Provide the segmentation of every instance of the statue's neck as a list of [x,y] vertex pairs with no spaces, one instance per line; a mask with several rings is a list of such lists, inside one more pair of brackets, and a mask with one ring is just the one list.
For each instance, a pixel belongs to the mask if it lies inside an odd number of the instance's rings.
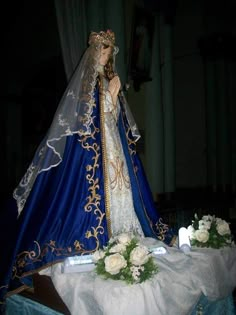
[[99,64],[98,63],[97,69],[98,73],[102,74],[103,76],[104,74],[104,66]]

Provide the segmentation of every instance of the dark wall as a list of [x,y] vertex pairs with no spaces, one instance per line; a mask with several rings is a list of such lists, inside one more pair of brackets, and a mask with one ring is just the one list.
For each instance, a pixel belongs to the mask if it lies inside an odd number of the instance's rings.
[[6,166],[3,171],[4,181],[5,185],[1,189],[2,195],[10,194],[22,176],[30,162],[37,146],[46,132],[49,126],[61,96],[66,86],[66,81],[61,53],[60,44],[54,6],[54,2],[50,0],[45,6],[40,2],[25,1],[18,3],[13,7],[8,7],[5,11],[8,23],[5,27],[4,40],[5,38],[4,53],[5,51],[3,72],[4,82],[4,88],[1,98],[3,106],[1,108],[3,119],[1,146],[4,152],[1,158],[1,164]]

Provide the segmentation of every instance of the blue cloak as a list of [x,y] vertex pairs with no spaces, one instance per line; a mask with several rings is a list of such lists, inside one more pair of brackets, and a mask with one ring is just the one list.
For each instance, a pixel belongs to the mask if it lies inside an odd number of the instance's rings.
[[[1,299],[3,299],[7,292],[18,292],[26,287],[32,285],[31,275],[51,264],[61,261],[66,257],[91,253],[107,244],[111,235],[109,213],[106,205],[104,196],[106,192],[103,150],[102,114],[100,116],[99,92],[96,88],[95,95],[96,105],[93,110],[94,123],[90,135],[83,136],[77,135],[68,136],[62,162],[58,166],[39,174],[19,219],[10,224],[15,227],[8,241],[8,252],[6,248],[6,240],[1,242],[1,253],[7,253],[1,257],[0,264],[1,275],[0,290]],[[172,230],[162,222],[152,198],[152,196],[141,162],[135,149],[135,142],[132,136],[122,103],[120,98],[121,109],[118,121],[118,126],[124,153],[126,158],[132,189],[134,208],[143,230],[145,236],[157,238],[170,245],[175,237]]]

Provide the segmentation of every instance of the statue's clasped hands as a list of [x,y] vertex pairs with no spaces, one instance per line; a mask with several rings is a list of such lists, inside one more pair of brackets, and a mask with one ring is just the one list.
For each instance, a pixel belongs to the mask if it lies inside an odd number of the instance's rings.
[[114,78],[110,80],[108,87],[108,91],[110,92],[112,99],[113,105],[115,106],[117,101],[117,97],[121,86],[120,80],[118,75],[114,76]]

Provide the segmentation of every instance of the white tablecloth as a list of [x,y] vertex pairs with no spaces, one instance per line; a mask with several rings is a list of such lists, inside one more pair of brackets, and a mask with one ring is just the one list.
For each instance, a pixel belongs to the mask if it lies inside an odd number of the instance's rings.
[[[50,275],[57,291],[69,309],[72,315],[154,315],[182,315],[189,314],[203,293],[210,300],[217,300],[226,297],[231,294],[236,285],[236,247],[217,250],[213,249],[194,249],[187,255],[183,253],[176,247],[168,248],[168,254],[157,256],[156,260],[159,267],[159,273],[152,279],[140,284],[132,285],[128,285],[121,281],[104,280],[98,276],[93,272],[83,273],[73,273],[65,274],[61,273],[61,264],[56,264],[48,269],[43,273]],[[145,245],[164,246],[161,242],[147,237],[144,241]]]

